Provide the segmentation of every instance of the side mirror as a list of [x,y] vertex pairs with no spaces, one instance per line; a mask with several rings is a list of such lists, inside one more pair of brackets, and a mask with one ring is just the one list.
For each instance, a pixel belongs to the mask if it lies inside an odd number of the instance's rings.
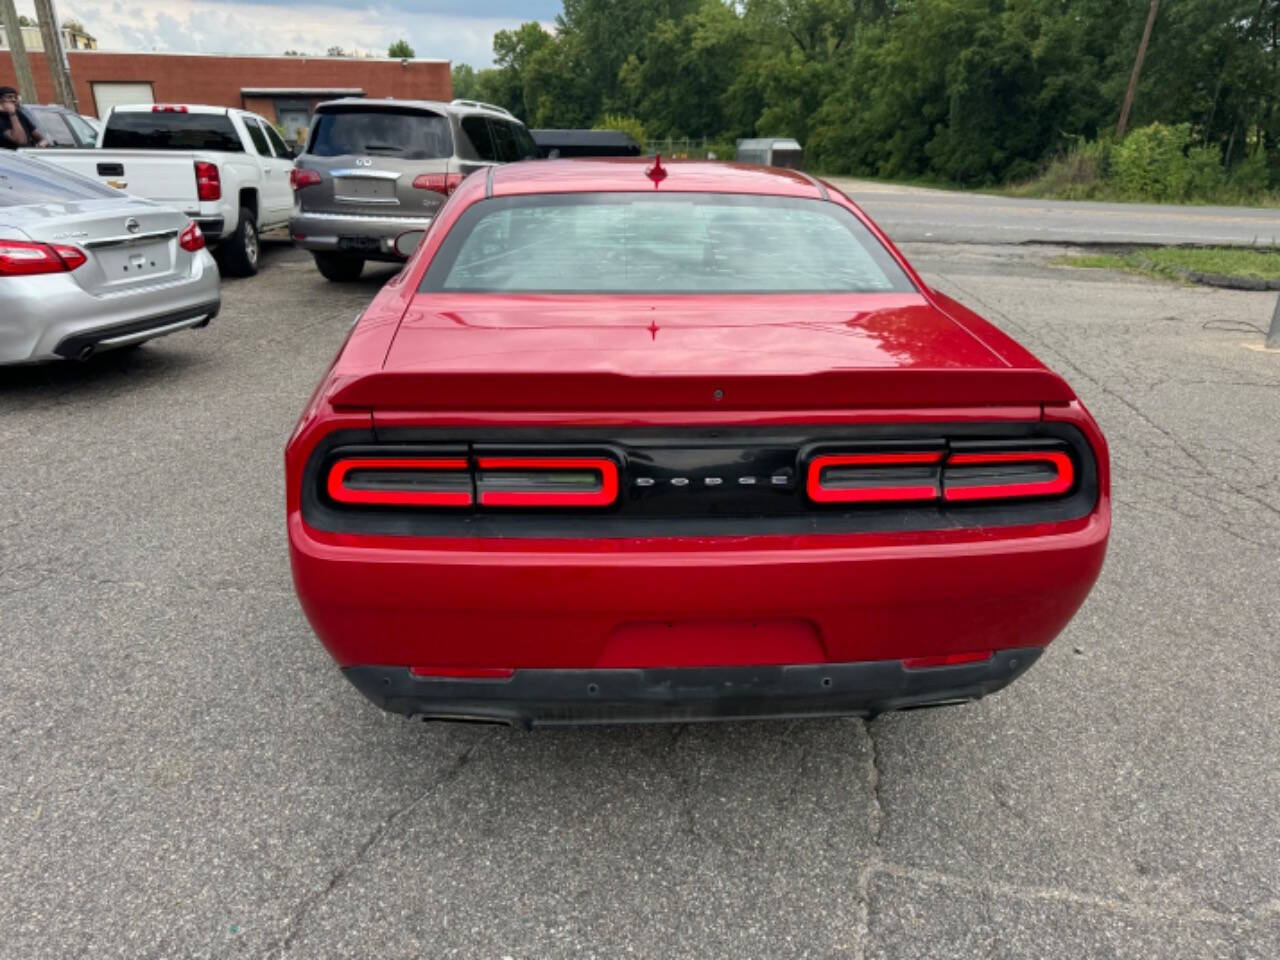
[[406,231],[398,235],[393,242],[393,248],[397,255],[407,259],[411,256],[418,247],[425,234],[425,230],[418,229]]
[[549,159],[556,159],[560,157],[560,152],[559,148],[553,148],[548,152],[547,157]]
[[291,158],[296,159],[301,155],[302,151],[301,144],[294,144],[290,146],[289,153]]

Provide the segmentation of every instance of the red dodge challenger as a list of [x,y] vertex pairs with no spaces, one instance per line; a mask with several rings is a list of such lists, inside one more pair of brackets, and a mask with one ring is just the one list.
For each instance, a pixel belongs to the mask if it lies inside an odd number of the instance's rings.
[[407,715],[528,725],[857,714],[970,701],[1002,688],[1027,669],[1078,610],[1102,568],[1110,525],[1108,451],[1097,425],[1066,383],[1006,334],[923,281],[873,223],[835,188],[796,171],[647,160],[518,163],[474,174],[457,186],[406,265],[364,311],[303,413],[286,451],[288,531],[296,592],[315,632],[353,684],[380,707]]

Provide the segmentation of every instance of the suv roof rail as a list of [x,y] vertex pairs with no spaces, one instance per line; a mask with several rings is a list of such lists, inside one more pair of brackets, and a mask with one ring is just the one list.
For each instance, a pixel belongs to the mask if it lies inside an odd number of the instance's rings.
[[468,99],[463,99],[459,98],[451,101],[451,105],[484,109],[492,111],[514,118],[510,111],[502,107],[489,103]]

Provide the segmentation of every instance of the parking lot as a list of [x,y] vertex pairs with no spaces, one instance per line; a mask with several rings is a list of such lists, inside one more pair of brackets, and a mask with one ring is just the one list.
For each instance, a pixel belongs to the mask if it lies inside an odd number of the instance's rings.
[[1256,350],[1276,296],[1195,288],[1051,266],[1052,249],[918,244],[905,249],[929,281],[991,318],[1067,376],[1106,430],[1114,463],[1115,525],[1106,570],[1082,612],[1023,680],[980,704],[877,718],[534,732],[411,722],[379,712],[348,685],[312,636],[292,594],[284,528],[282,449],[299,410],[357,314],[391,271],[371,268],[356,285],[326,283],[301,251],[269,247],[259,277],[223,283],[224,312],[207,328],[85,363],[0,372],[0,645],[4,755],[0,771],[0,956],[20,958],[356,957],[812,957],[1277,958],[1280,941],[1280,356]]

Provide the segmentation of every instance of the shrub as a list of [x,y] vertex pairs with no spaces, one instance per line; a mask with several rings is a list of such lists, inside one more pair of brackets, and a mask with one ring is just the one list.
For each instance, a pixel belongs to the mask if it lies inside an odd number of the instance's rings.
[[619,114],[605,114],[596,125],[595,129],[602,130],[617,130],[627,133],[643,149],[646,142],[646,133],[643,123],[636,117]]
[[1221,193],[1226,184],[1226,177],[1222,162],[1220,149],[1216,146],[1191,147],[1187,153],[1187,163],[1188,169],[1187,186],[1188,196],[1194,198],[1211,198]]
[[1229,178],[1231,186],[1247,197],[1266,190],[1269,184],[1269,172],[1265,151],[1260,149],[1248,155],[1231,173]]
[[1133,131],[1112,150],[1109,179],[1123,192],[1138,198],[1159,201],[1177,201],[1186,196],[1191,180],[1191,166],[1185,152],[1191,138],[1190,124],[1169,125],[1155,123]]

